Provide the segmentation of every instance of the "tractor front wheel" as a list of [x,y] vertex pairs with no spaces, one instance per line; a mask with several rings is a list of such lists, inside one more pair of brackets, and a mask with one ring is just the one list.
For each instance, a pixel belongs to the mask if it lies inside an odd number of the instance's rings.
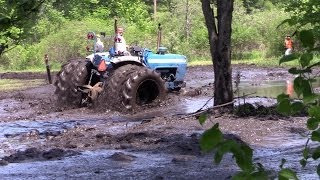
[[166,92],[165,83],[163,79],[161,78],[160,74],[153,70],[145,68],[146,67],[141,67],[139,70],[131,74],[128,79],[124,84],[122,93],[123,95],[123,99],[122,103],[127,110],[133,111],[140,107],[151,104],[156,104],[164,100],[166,96]]

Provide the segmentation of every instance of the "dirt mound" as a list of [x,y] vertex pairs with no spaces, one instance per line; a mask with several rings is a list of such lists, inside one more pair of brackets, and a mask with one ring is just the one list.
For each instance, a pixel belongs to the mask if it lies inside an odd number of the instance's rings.
[[70,150],[65,150],[57,148],[54,148],[47,151],[42,151],[36,148],[29,148],[23,151],[19,151],[12,155],[3,157],[2,159],[5,163],[5,161],[9,163],[17,163],[29,161],[39,161],[52,160],[61,159],[65,157],[78,155],[81,153]]

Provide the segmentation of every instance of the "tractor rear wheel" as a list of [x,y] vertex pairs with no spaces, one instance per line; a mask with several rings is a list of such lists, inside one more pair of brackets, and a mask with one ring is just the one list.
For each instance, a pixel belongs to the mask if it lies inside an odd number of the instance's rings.
[[141,67],[139,70],[131,74],[128,79],[124,84],[122,92],[123,96],[123,100],[122,103],[125,107],[125,109],[133,111],[145,105],[156,104],[164,100],[166,94],[165,81],[161,78],[160,74],[153,70],[145,68],[146,67]]
[[73,60],[63,65],[61,70],[57,73],[56,78],[54,84],[56,88],[55,93],[56,94],[58,99],[58,103],[62,105],[76,105],[78,106],[80,104],[81,100],[82,93],[78,92],[77,90],[77,86],[85,85],[88,78],[88,74],[89,75],[87,67],[88,61],[82,60]]

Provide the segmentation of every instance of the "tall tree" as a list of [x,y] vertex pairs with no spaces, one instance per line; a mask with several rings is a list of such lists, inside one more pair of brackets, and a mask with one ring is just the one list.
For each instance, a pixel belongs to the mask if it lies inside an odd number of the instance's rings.
[[[234,0],[216,0],[216,5],[213,4],[211,0],[201,0],[202,4],[202,8],[209,36],[210,51],[214,68],[214,105],[220,105],[234,101],[233,100],[232,76],[231,59],[231,34],[232,30],[231,27],[233,7]],[[217,12],[217,17],[215,17],[214,6],[216,6]],[[227,106],[231,109],[233,106],[233,102]]]

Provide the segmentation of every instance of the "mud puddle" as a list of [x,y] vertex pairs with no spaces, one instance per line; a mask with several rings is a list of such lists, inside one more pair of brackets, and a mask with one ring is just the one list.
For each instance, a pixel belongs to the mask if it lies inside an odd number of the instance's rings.
[[23,151],[30,147],[34,144],[44,144],[48,138],[59,136],[66,132],[75,130],[80,129],[84,131],[89,129],[98,129],[105,133],[108,133],[114,135],[119,134],[129,128],[137,124],[141,124],[141,121],[137,122],[137,121],[130,122],[130,120],[119,117],[115,117],[108,120],[104,119],[84,119],[70,120],[62,119],[45,121],[41,120],[27,121],[29,120],[23,120],[12,122],[6,122],[0,123],[0,157],[3,157],[12,154],[12,152]]
[[[260,81],[241,81],[239,85],[239,95],[248,94],[250,94],[250,96],[256,96],[263,97],[276,98],[279,94],[284,93],[296,98],[297,97],[295,93],[294,94],[293,83],[293,79],[290,79],[286,80],[280,80]],[[317,81],[313,83],[313,87],[315,88],[319,88],[320,86],[320,79],[317,79]]]
[[[227,162],[223,162],[221,166],[214,165],[211,161],[207,161],[210,156],[197,157],[193,156],[176,156],[165,154],[157,154],[145,152],[133,152],[110,150],[99,150],[97,151],[85,151],[81,153],[81,155],[64,158],[63,160],[40,162],[12,163],[4,167],[0,168],[0,175],[2,179],[10,179],[13,177],[17,178],[30,179],[98,179],[166,179],[209,179],[213,177],[224,179],[235,173],[235,165],[222,166]],[[227,173],[223,175],[222,169]]]
[[[226,154],[219,165],[212,163],[213,154],[204,154],[199,156],[185,155],[174,155],[159,153],[141,152],[137,152],[118,150],[97,150],[95,151],[84,151],[77,155],[49,161],[41,161],[18,163],[11,163],[0,168],[0,175],[2,179],[12,179],[13,177],[19,179],[110,179],[142,179],[229,179],[232,175],[236,173],[238,169],[230,154]],[[269,175],[270,179],[275,179],[277,176],[276,172],[280,170],[279,166],[282,158],[286,158],[287,164],[284,166],[295,169],[300,166],[299,161],[301,156],[300,152],[296,152],[289,149],[284,150],[267,148],[269,149],[258,149],[254,151],[255,162],[260,163],[261,161]],[[319,179],[315,172],[316,163],[308,163],[306,167],[296,175],[301,179]]]

